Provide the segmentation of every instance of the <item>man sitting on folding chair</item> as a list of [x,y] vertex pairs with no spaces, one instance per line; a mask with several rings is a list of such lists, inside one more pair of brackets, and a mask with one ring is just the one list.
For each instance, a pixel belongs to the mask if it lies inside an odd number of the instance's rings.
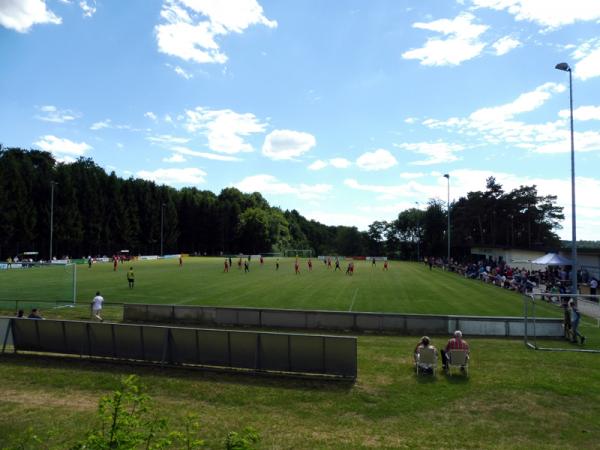
[[430,373],[434,375],[437,364],[437,350],[430,342],[430,338],[426,336],[423,336],[415,348],[414,353],[415,366],[417,374],[424,373]]
[[469,346],[467,342],[462,338],[462,333],[459,329],[454,332],[454,338],[449,339],[445,348],[441,352],[442,359],[444,370],[447,371],[449,370],[449,365],[457,365],[456,362],[452,364],[451,356],[453,352],[462,352],[465,356],[460,363],[461,372],[465,372],[468,363],[469,353]]

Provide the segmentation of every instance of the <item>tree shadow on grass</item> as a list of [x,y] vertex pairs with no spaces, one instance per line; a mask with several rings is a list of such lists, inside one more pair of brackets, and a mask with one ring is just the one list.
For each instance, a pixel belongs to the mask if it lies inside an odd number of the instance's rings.
[[249,371],[221,368],[179,365],[164,365],[131,361],[118,361],[100,358],[86,358],[66,356],[52,356],[20,353],[18,354],[6,354],[0,355],[0,361],[29,368],[50,369],[63,370],[67,368],[78,371],[110,373],[120,375],[156,376],[196,381],[200,380],[237,385],[272,387],[295,390],[321,390],[342,392],[351,390],[354,386],[356,380],[337,378],[323,378],[290,374],[282,374],[260,371]]

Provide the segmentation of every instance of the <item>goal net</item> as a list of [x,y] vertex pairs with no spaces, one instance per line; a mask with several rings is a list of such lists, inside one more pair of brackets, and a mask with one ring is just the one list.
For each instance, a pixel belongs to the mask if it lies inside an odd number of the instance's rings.
[[37,304],[41,302],[52,302],[56,304],[75,303],[76,295],[76,264],[70,264],[14,263],[10,265],[4,263],[0,269],[0,305],[4,308],[9,307],[13,309],[18,302],[19,307],[26,308],[30,304]]

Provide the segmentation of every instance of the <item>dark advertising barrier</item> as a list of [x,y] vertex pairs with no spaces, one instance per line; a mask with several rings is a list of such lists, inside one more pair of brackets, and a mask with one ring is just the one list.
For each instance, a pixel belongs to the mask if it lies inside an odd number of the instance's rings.
[[[487,317],[407,314],[329,311],[297,310],[257,308],[129,304],[125,304],[123,317],[126,322],[167,323],[195,326],[221,327],[226,326],[243,326],[259,328],[272,328],[393,333],[408,335],[437,334],[450,334],[459,329],[469,336],[495,336],[522,337],[524,333],[524,319],[520,317]],[[563,336],[562,319],[536,318],[537,337],[559,337]]]
[[336,377],[354,379],[357,373],[357,338],[348,337],[244,331],[218,330],[130,324],[111,324],[92,322],[0,318],[4,333],[0,339],[6,341],[9,335],[13,342],[3,342],[3,348],[10,344],[14,346],[14,351],[23,351],[97,357],[178,365],[207,366],[263,372],[275,372]]

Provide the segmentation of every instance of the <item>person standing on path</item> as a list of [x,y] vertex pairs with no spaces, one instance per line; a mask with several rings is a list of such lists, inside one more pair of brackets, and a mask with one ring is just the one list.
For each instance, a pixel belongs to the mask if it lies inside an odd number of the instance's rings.
[[[589,283],[590,291],[590,295],[597,295],[598,281],[596,278],[592,278]],[[595,298],[592,300],[597,301],[599,300]]]
[[100,315],[100,314],[104,300],[105,299],[101,296],[100,291],[97,291],[95,296],[91,302],[92,316],[99,320],[101,322],[103,322],[103,318]]
[[568,303],[569,307],[571,322],[571,341],[576,344],[578,336],[580,339],[580,343],[583,345],[586,339],[578,330],[581,315],[578,310],[576,303],[572,298]]
[[133,269],[131,266],[127,273],[127,277],[129,288],[134,288],[135,276]]

